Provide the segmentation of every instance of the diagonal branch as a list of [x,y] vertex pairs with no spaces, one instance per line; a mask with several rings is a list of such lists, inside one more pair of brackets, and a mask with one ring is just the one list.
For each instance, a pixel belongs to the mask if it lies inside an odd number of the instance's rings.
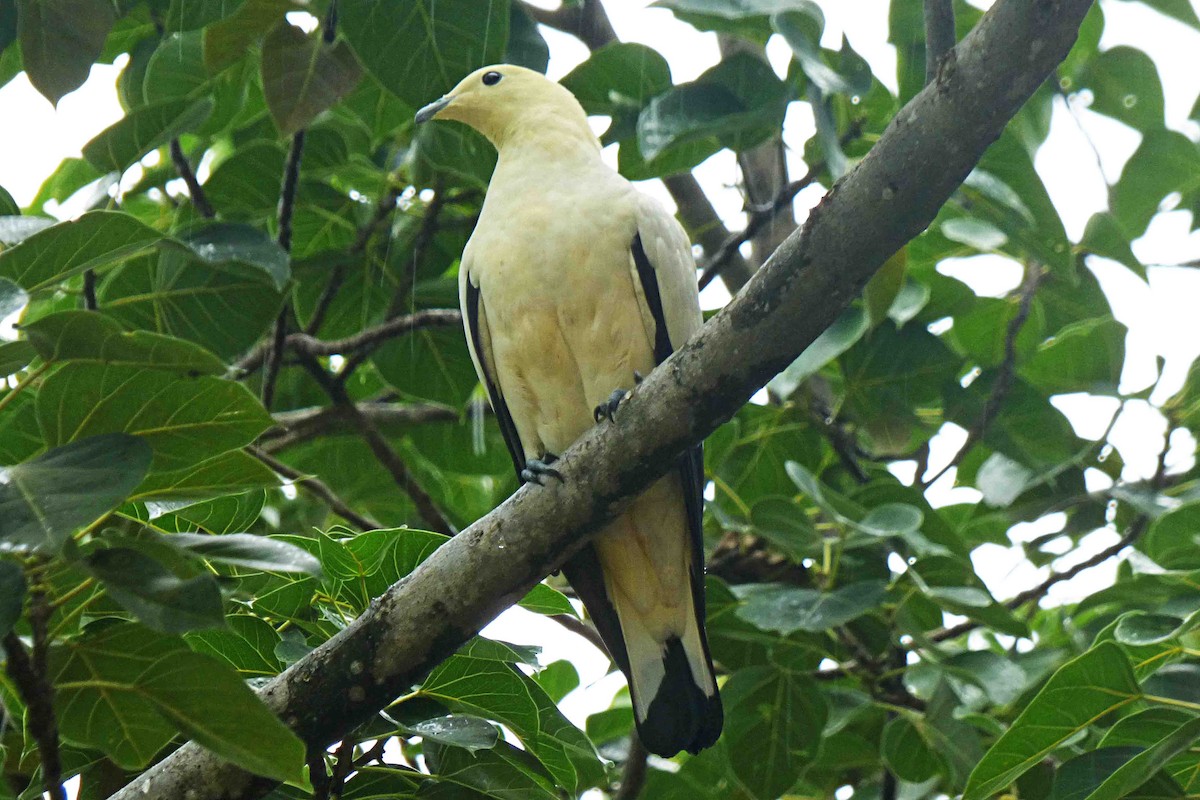
[[[728,306],[632,391],[616,423],[593,428],[558,459],[563,483],[523,487],[501,506],[440,547],[421,566],[382,595],[354,623],[264,686],[259,696],[311,746],[327,747],[391,702],[568,557],[629,503],[632,496],[671,468],[679,454],[727,421],[767,380],[794,360],[836,317],[889,256],[924,229],[1010,119],[1068,51],[1091,0],[998,0],[959,46],[956,60],[942,69],[937,85],[922,91],[900,113],[867,157],[835,185],[801,230],[789,238]],[[180,748],[114,796],[119,800],[254,798],[271,790],[272,781],[258,779],[192,743]]]
[[215,212],[184,153],[178,138],[173,138],[169,146],[170,156],[177,172],[186,185],[194,207],[201,216],[210,219],[215,216]]
[[323,482],[287,465],[260,448],[250,447],[247,451],[279,475],[291,480],[328,506],[332,512],[362,530],[373,530],[383,527],[376,521],[355,511]]
[[940,64],[954,48],[956,38],[955,19],[952,0],[924,0],[925,45],[926,53],[926,84],[931,83],[935,80]]

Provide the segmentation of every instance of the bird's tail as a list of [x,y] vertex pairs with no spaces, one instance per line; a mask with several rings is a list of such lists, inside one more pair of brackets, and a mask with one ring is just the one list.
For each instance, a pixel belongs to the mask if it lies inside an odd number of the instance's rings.
[[669,475],[649,488],[631,507],[563,568],[582,599],[614,658],[628,678],[639,735],[648,751],[668,758],[683,750],[695,753],[713,744],[721,732],[723,713],[703,625],[703,576],[698,536],[693,537],[679,476]]
[[720,735],[723,722],[723,711],[704,635],[691,608],[687,609],[688,623],[682,634],[656,635],[632,608],[623,608],[618,594],[617,608],[629,660],[628,676],[639,737],[649,752],[669,757],[682,750],[695,753],[712,745]]

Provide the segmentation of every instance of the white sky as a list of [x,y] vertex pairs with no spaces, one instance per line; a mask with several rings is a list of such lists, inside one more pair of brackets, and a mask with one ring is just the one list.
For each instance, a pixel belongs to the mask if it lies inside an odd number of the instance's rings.
[[[22,206],[33,198],[41,181],[64,157],[79,156],[83,144],[122,115],[113,86],[124,60],[115,65],[95,65],[86,86],[62,99],[57,110],[34,91],[22,73],[0,91],[0,154],[0,182]],[[1157,404],[1176,391],[1200,347],[1200,271],[1166,266],[1151,267],[1148,286],[1118,265],[1093,258],[1091,264],[1112,304],[1116,317],[1130,328],[1122,391],[1137,392],[1156,381],[1155,356],[1166,359],[1163,380],[1151,398]],[[1078,107],[1072,115],[1061,102],[1055,110],[1049,137],[1035,162],[1071,238],[1078,238],[1092,213],[1107,206],[1104,176],[1115,177],[1138,144],[1141,135],[1117,122]],[[1146,51],[1157,64],[1163,84],[1168,125],[1200,140],[1200,126],[1186,119],[1200,89],[1200,70],[1195,69],[1195,54],[1200,51],[1200,33],[1131,1],[1101,0],[1106,19],[1102,49],[1126,43]],[[486,630],[494,637],[542,646],[544,662],[569,657],[580,670],[586,689],[572,693],[562,708],[580,726],[588,714],[603,706],[623,682],[617,675],[603,679],[606,662],[592,647],[547,619],[517,609],[506,613]],[[608,0],[606,6],[620,38],[649,44],[667,57],[675,82],[693,79],[719,59],[715,35],[695,31],[663,9],[645,8],[644,0]],[[820,0],[828,23],[823,44],[836,49],[843,32],[885,84],[895,90],[895,53],[887,43],[887,0]],[[1125,460],[1128,480],[1151,476],[1166,425],[1151,403],[1130,401],[1109,438]],[[1171,265],[1200,259],[1200,235],[1189,234],[1190,216],[1187,212],[1161,213],[1133,249],[1146,264]],[[1048,572],[1022,561],[1019,549],[986,545],[975,552],[976,567],[997,597],[1010,597],[1043,579]],[[708,159],[695,172],[730,229],[744,225],[736,161],[727,150]],[[941,268],[986,295],[1001,295],[1019,283],[1020,266],[1001,256],[980,256]],[[1082,437],[1097,438],[1118,406],[1116,400],[1073,395],[1054,399]],[[811,112],[796,103],[786,118],[784,137],[793,176],[802,174],[801,149],[813,130]],[[551,47],[550,76],[560,78],[588,55],[578,40],[552,30],[542,29]],[[1073,602],[1113,579],[1116,564],[1111,562],[1054,588],[1049,603]],[[1082,547],[1053,565],[1060,570],[1116,542],[1117,533],[1104,529],[1086,537]],[[930,496],[935,505],[978,500],[973,489],[951,489],[953,472],[934,485]],[[952,457],[965,432],[949,425],[934,441],[932,468]],[[1175,438],[1168,463],[1183,469],[1192,459],[1196,443],[1185,434]],[[1056,529],[1052,520],[1013,529],[1014,540],[1025,540]],[[780,37],[773,37],[767,52],[778,72],[786,68],[788,52]],[[802,215],[818,201],[822,190],[816,187],[797,198],[797,213]],[[702,298],[708,308],[719,306],[728,298],[717,281]],[[672,205],[660,183],[648,182],[642,188]],[[1099,167],[1088,137],[1099,152]]]

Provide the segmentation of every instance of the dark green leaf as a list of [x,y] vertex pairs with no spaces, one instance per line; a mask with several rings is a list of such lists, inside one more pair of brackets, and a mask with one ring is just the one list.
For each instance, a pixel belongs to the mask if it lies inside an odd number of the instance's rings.
[[881,755],[897,777],[907,781],[919,783],[929,779],[937,773],[940,763],[936,750],[922,734],[923,720],[913,721],[904,716],[898,716],[886,725],[883,732],[881,744]]
[[535,674],[534,678],[554,703],[560,703],[565,696],[580,686],[580,677],[574,665],[566,659],[553,662]]
[[446,93],[472,70],[501,60],[508,36],[509,8],[505,0],[488,0],[482,5],[475,0],[418,0],[405,4],[379,3],[369,0],[344,0],[339,5],[339,26],[364,66],[388,89],[415,109]]
[[87,311],[62,311],[21,326],[22,330],[39,355],[47,361],[79,361],[177,371],[192,374],[220,375],[225,371],[225,365],[211,353],[189,342],[143,331],[128,332],[117,322],[101,314]]
[[192,649],[225,660],[246,677],[271,677],[282,671],[283,665],[275,655],[275,650],[281,640],[280,635],[263,619],[245,614],[232,614],[225,617],[226,629],[209,629],[187,633],[185,638]]
[[1126,327],[1110,317],[1078,321],[1067,326],[1043,343],[1021,370],[1020,374],[1032,384],[1049,394],[1080,392],[1115,394],[1124,363]]
[[1106,776],[1095,776],[1103,779],[1084,790],[1084,786],[1073,786],[1068,773],[1071,764],[1065,764],[1055,785],[1054,798],[1060,800],[1117,800],[1135,791],[1152,778],[1174,757],[1185,750],[1200,737],[1200,716],[1184,723],[1165,737],[1139,753],[1126,755],[1127,759]]
[[318,577],[322,575],[321,563],[308,552],[286,542],[266,537],[249,534],[230,534],[215,536],[201,534],[177,533],[168,538],[171,543],[207,560],[230,564],[268,572],[305,573]]
[[510,3],[509,35],[507,47],[503,61],[525,67],[545,74],[549,61],[549,46],[539,31],[537,24],[520,3]]
[[29,292],[45,288],[89,269],[95,270],[125,260],[150,249],[163,236],[128,214],[106,211],[92,211],[73,221],[62,222],[33,234],[14,247],[0,252],[0,276],[16,283]]
[[561,83],[573,93],[588,113],[615,116],[624,113],[638,113],[650,99],[672,87],[670,71],[665,59],[654,49],[638,43],[614,42],[592,53],[590,57],[562,79]]
[[164,28],[170,31],[185,31],[201,28],[229,16],[237,11],[245,0],[171,0]]
[[781,398],[788,398],[810,376],[839,356],[852,346],[867,332],[870,324],[866,314],[860,307],[851,307],[841,314],[835,322],[828,328],[791,364],[768,384],[768,388]]
[[1116,644],[1104,642],[1061,667],[1023,711],[1011,727],[991,748],[972,772],[964,792],[964,800],[978,800],[1004,788],[1061,744],[1104,714],[1127,705],[1139,698],[1141,693],[1125,655]]
[[275,240],[267,236],[261,231],[247,225],[218,223],[197,228],[181,236],[180,240],[197,256],[208,265],[219,267],[240,264],[248,265],[262,271],[269,278],[276,289],[282,290],[290,278],[289,256]]
[[724,738],[734,773],[755,796],[763,799],[776,798],[793,784],[803,765],[814,756],[819,745],[827,714],[826,702],[811,679],[798,673],[783,672],[767,667],[753,667],[736,672],[721,690],[727,708]]
[[1090,89],[1093,95],[1092,110],[1119,120],[1141,131],[1162,130],[1165,126],[1163,91],[1154,62],[1145,52],[1131,47],[1119,46],[1104,51],[1089,61],[1079,78],[1080,88]]
[[23,340],[0,343],[0,378],[4,378],[17,372],[26,367],[37,355],[35,348],[28,342]]
[[5,479],[0,484],[0,538],[10,546],[54,553],[78,529],[93,522],[122,502],[144,478],[150,466],[152,450],[141,438],[120,433],[88,437],[54,448],[31,460],[0,470]]
[[[204,60],[209,70],[215,73],[243,58],[251,47],[269,30],[284,19],[285,13],[293,8],[291,0],[242,0],[240,7],[232,14],[207,27],[204,32],[203,46]],[[191,5],[193,0],[180,0]]]
[[1109,198],[1111,211],[1130,240],[1141,237],[1167,194],[1177,191],[1187,194],[1200,188],[1200,147],[1185,136],[1175,131],[1153,130],[1145,133],[1137,149],[1126,163],[1117,182],[1111,189]]
[[99,57],[107,36],[115,20],[114,6],[107,0],[18,0],[18,33],[24,68],[35,88],[55,105],[65,95],[81,86],[88,77],[92,65]]
[[[528,754],[505,742],[499,742],[494,748],[471,751],[455,747],[441,749],[433,762],[437,782],[466,788],[480,794],[474,795],[501,800],[557,800],[554,784],[545,774],[535,759]],[[463,796],[460,791],[441,795],[446,799]]]
[[1145,280],[1146,275],[1144,266],[1131,249],[1130,240],[1122,229],[1120,223],[1110,212],[1100,212],[1093,215],[1089,220],[1080,243],[1080,247],[1093,254],[1112,259],[1128,267]]
[[145,103],[156,104],[174,100],[193,99],[204,93],[211,93],[210,78],[204,66],[202,36],[200,30],[180,33],[178,29],[167,29],[174,32],[164,38],[148,59],[143,80],[143,97]]
[[307,126],[320,114],[332,106],[355,88],[362,76],[362,71],[349,47],[341,41],[328,45],[285,22],[277,27],[265,38],[262,55],[262,72],[263,90],[268,108],[281,132],[286,136]]
[[95,551],[83,561],[85,569],[103,583],[109,596],[132,613],[146,626],[165,633],[176,633],[224,625],[221,595],[212,575],[204,574],[188,579],[181,579],[152,557],[133,549],[119,547]]
[[787,635],[799,631],[820,632],[846,623],[870,611],[882,602],[886,594],[886,585],[881,582],[864,582],[844,586],[826,594],[813,589],[767,584],[743,587],[742,604],[735,613],[741,618],[761,629],[773,631]]

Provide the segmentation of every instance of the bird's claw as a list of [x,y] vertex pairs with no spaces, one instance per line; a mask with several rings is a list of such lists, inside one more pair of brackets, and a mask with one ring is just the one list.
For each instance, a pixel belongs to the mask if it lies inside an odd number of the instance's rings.
[[546,454],[540,459],[528,459],[520,474],[522,481],[526,483],[535,483],[541,486],[545,486],[545,477],[557,478],[560,482],[564,480],[560,472],[550,465],[558,458],[551,454]]
[[595,407],[593,414],[596,423],[600,423],[606,419],[610,422],[614,422],[616,413],[620,404],[625,398],[629,396],[630,392],[623,389],[617,389],[613,391],[608,400]]

